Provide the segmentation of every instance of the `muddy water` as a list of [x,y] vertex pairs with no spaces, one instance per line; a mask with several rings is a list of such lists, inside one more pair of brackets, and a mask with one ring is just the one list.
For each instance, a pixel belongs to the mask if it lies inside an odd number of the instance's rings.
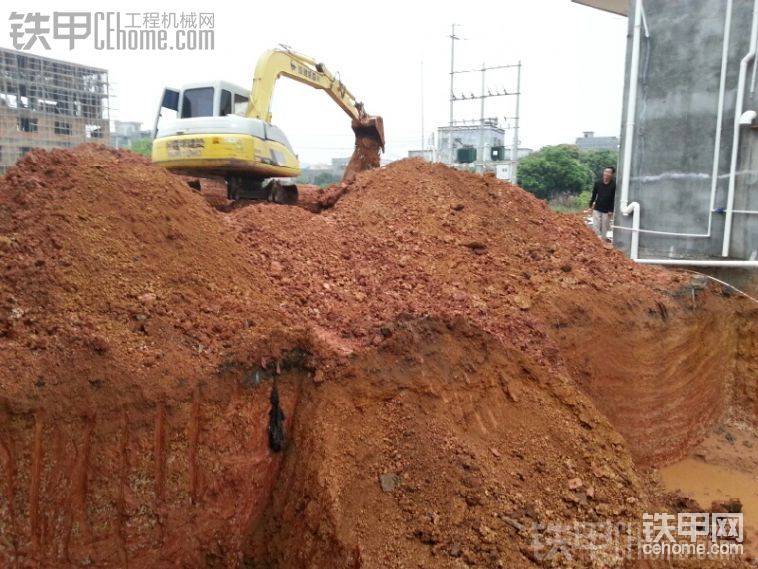
[[671,491],[678,491],[695,499],[702,508],[708,509],[713,501],[723,501],[738,497],[743,506],[746,548],[754,554],[758,551],[758,473],[748,473],[744,471],[720,465],[711,464],[695,458],[688,458],[659,470],[664,486]]

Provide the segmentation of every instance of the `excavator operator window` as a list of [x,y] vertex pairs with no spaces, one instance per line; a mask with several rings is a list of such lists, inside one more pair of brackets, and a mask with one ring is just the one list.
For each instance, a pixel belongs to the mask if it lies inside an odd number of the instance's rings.
[[221,92],[219,116],[224,116],[228,115],[232,113],[232,96],[231,92],[225,89],[222,89]]
[[243,116],[246,114],[248,102],[249,98],[245,96],[235,93],[234,96],[234,114]]
[[213,107],[214,89],[211,87],[196,88],[188,89],[183,92],[181,110],[181,118],[203,117],[214,116]]

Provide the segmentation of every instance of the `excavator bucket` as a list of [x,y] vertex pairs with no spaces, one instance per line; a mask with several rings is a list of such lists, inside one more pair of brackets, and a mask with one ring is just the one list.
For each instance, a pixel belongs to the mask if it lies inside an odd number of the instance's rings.
[[352,122],[352,127],[356,135],[356,139],[363,137],[369,137],[378,142],[381,149],[383,152],[385,144],[383,120],[382,116],[372,116],[368,115],[360,119],[354,119]]
[[351,182],[359,172],[378,167],[380,163],[380,154],[385,145],[383,119],[379,116],[366,116],[359,119],[353,119],[352,125],[355,135],[355,149],[342,178],[342,182]]

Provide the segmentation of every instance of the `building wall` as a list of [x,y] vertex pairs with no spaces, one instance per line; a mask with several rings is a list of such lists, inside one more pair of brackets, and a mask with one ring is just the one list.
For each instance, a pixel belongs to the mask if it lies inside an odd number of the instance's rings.
[[[629,172],[619,171],[619,185],[624,176],[630,176],[629,202],[636,201],[641,205],[640,226],[646,230],[699,234],[708,233],[711,187],[726,6],[724,0],[688,0],[686,5],[668,0],[643,0],[651,38],[641,38],[640,71],[631,168]],[[719,153],[715,209],[726,207],[739,64],[748,50],[753,12],[753,2],[735,0],[733,8],[723,123]],[[726,216],[722,213],[712,213],[712,236],[701,238],[640,233],[639,258],[720,259]],[[757,130],[743,127],[737,171],[734,209],[758,210],[758,167]],[[734,214],[730,257],[736,259],[754,259],[758,248],[758,215]],[[630,3],[626,80],[623,113],[621,156],[623,156],[635,1]],[[631,231],[615,228],[614,244],[629,252]],[[751,67],[744,109],[758,109],[758,92],[750,93]],[[619,214],[620,190],[617,194],[615,223],[625,228],[631,227],[632,217]]]
[[86,141],[109,143],[108,99],[108,86],[107,71],[33,55],[8,49],[0,48],[0,175],[32,148],[70,147]]

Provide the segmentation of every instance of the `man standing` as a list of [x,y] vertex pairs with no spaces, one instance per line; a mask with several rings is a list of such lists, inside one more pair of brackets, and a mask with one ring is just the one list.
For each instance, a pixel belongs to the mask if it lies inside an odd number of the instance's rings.
[[615,167],[608,167],[603,170],[602,179],[595,182],[589,207],[593,210],[592,215],[594,229],[601,239],[611,241],[606,238],[611,225],[611,218],[614,208],[616,185],[614,177],[615,173]]

